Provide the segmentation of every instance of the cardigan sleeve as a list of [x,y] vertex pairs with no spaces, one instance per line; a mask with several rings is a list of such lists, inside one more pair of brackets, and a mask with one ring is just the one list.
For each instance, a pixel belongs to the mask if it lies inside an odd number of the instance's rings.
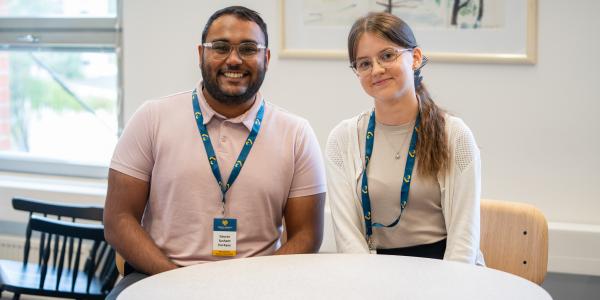
[[450,219],[447,226],[447,244],[444,259],[464,262],[472,264],[483,264],[479,249],[480,237],[480,206],[481,184],[481,163],[479,150],[470,129],[461,121],[457,121],[456,133],[452,141],[453,155],[450,169],[452,178],[451,182],[450,207],[450,215],[445,217]]
[[348,146],[345,128],[343,123],[335,128],[330,134],[327,142],[326,151],[326,167],[328,184],[327,185],[328,189],[327,196],[332,216],[332,220],[337,251],[341,253],[370,253],[363,233],[362,214],[358,209],[354,199],[355,187],[352,178],[350,163],[347,150]]

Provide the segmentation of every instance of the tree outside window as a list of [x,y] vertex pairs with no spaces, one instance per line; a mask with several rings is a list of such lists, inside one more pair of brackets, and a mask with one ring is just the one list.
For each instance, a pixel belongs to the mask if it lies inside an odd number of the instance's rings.
[[0,22],[16,27],[23,23],[23,28],[11,28],[17,35],[0,34],[0,163],[9,165],[11,157],[45,159],[52,162],[100,166],[107,166],[117,139],[119,107],[118,79],[119,73],[117,52],[119,31],[116,15],[117,2],[113,0],[31,0],[27,1],[0,0]]

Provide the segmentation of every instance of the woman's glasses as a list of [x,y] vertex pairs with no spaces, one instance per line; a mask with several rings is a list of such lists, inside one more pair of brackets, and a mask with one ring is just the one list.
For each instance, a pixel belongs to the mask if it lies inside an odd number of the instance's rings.
[[354,71],[357,75],[361,76],[370,73],[372,69],[375,60],[383,68],[388,68],[392,66],[392,65],[403,52],[409,52],[413,50],[412,48],[406,49],[402,49],[390,48],[382,51],[376,56],[374,60],[370,57],[365,57],[355,60],[350,66]]

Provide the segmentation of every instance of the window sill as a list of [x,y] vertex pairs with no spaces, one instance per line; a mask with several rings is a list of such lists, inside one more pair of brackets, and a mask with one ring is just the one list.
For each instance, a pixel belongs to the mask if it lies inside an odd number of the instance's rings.
[[9,190],[22,191],[26,194],[30,193],[27,191],[69,194],[96,197],[104,197],[106,193],[107,183],[107,179],[96,179],[80,177],[73,177],[45,175],[25,173],[7,172],[0,172],[0,188]]

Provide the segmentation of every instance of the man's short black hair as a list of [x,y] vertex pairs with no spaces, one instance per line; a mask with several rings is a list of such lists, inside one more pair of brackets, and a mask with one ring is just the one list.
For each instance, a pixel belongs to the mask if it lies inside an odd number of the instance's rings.
[[205,43],[209,28],[216,19],[224,15],[233,15],[239,19],[254,22],[259,26],[263,33],[265,41],[265,46],[268,47],[268,42],[267,25],[256,11],[247,8],[242,6],[230,6],[217,11],[210,17],[206,24],[202,34],[202,43]]

